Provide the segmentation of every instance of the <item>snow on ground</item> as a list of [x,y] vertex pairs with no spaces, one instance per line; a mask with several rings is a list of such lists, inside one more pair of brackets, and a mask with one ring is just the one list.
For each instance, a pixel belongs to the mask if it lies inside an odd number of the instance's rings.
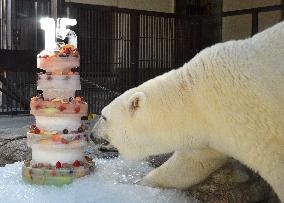
[[[61,187],[31,185],[27,184],[22,180],[21,173],[22,162],[18,162],[13,164],[8,164],[4,167],[0,167],[0,202],[11,203],[33,202],[40,203],[50,202],[57,203],[67,202],[70,203],[87,203],[91,202],[114,203],[131,203],[135,202],[148,203],[193,203],[198,201],[192,199],[184,192],[172,189],[162,189],[146,187],[133,184],[136,180],[143,176],[153,169],[144,162],[127,162],[119,158],[115,159],[96,159],[97,167],[95,173],[91,175],[74,181],[72,184]],[[33,116],[16,117],[5,116],[0,118],[0,137],[13,137],[25,134],[28,126],[34,122]]]
[[71,184],[60,187],[31,185],[25,183],[21,177],[21,170],[22,162],[7,165],[4,167],[0,168],[0,201],[8,203],[19,203],[23,202],[36,203],[42,203],[47,202],[60,203],[64,202],[73,203],[97,202],[108,203],[131,203],[135,202],[152,203],[176,203],[197,202],[187,197],[185,193],[171,189],[171,190],[152,188],[133,184],[134,181],[142,175],[151,170],[146,163],[127,163],[118,158],[119,159],[105,160],[97,160],[97,167],[96,172],[92,175],[76,180]]

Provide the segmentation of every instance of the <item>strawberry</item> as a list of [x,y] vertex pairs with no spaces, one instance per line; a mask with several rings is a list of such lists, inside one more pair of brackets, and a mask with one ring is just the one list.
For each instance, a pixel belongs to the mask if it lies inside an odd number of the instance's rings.
[[36,127],[36,125],[34,124],[32,124],[29,129],[30,129],[30,132],[34,132],[34,130]]
[[77,113],[80,112],[80,106],[76,106],[74,110],[76,114]]
[[57,108],[61,111],[61,112],[65,110],[67,108],[65,106],[61,105]]
[[64,52],[67,54],[70,54],[72,52],[71,48],[64,48]]
[[41,108],[41,106],[40,105],[36,105],[35,108],[37,110]]
[[35,134],[40,134],[40,128],[39,130],[36,126],[33,131]]
[[81,166],[80,161],[76,160],[75,162],[74,160],[73,166],[76,167],[80,167]]
[[56,164],[56,168],[58,169],[62,167],[61,163],[58,161]]
[[63,138],[61,140],[62,145],[63,144],[68,144],[68,140],[67,140]]

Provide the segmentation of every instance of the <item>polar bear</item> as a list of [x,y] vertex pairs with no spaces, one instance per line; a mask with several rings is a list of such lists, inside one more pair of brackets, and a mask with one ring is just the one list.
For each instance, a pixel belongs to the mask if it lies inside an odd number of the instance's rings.
[[118,149],[122,156],[128,159],[142,159],[148,156],[173,152],[173,156],[158,168],[153,170],[141,180],[140,184],[157,187],[187,188],[200,182],[225,163],[228,157],[232,157],[259,173],[272,187],[282,202],[284,202],[284,21],[250,38],[243,40],[220,43],[205,49],[199,53],[191,60],[180,68],[161,75],[127,91],[118,97],[102,110],[102,115],[95,128],[100,136],[108,140]]

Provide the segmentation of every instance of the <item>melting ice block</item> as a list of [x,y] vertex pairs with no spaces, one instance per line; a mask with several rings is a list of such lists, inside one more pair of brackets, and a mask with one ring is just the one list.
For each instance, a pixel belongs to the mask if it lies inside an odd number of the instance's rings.
[[78,129],[81,125],[81,118],[80,116],[74,117],[76,116],[60,117],[55,117],[39,116],[35,116],[36,122],[36,126],[39,128],[49,131],[63,131],[61,130],[66,129],[69,131],[73,131]]
[[76,25],[76,19],[61,18],[57,20],[56,37],[64,40],[67,36],[68,40],[68,44],[60,43],[55,43],[55,24],[53,19],[46,18],[42,20],[42,27],[45,31],[45,49],[41,53],[37,55],[37,68],[44,70],[38,76],[38,80],[37,89],[42,91],[36,96],[31,98],[30,107],[30,113],[35,116],[36,124],[31,126],[27,134],[27,145],[32,148],[32,160],[26,160],[22,168],[23,179],[28,182],[36,184],[57,185],[69,184],[75,179],[89,174],[94,171],[95,163],[88,157],[84,157],[84,151],[85,147],[89,141],[87,129],[86,125],[82,124],[81,117],[87,115],[88,111],[88,106],[83,97],[79,96],[75,97],[75,91],[81,89],[80,78],[79,74],[76,70],[80,64],[80,56],[77,47],[77,38],[75,32],[65,27],[68,25]]
[[84,160],[84,151],[82,147],[72,148],[52,148],[52,151],[50,145],[46,146],[47,145],[37,144],[36,145],[32,145],[32,158],[33,162],[40,163],[49,163],[53,165],[55,165],[58,161],[62,163],[73,163],[75,159],[80,161]]
[[70,45],[64,45],[60,47],[60,48],[52,50],[45,50],[41,52],[41,53],[37,55],[37,68],[45,70],[48,72],[56,72],[60,71],[63,72],[67,72],[71,70],[73,68],[79,67],[80,65],[80,57],[79,53],[76,48]]

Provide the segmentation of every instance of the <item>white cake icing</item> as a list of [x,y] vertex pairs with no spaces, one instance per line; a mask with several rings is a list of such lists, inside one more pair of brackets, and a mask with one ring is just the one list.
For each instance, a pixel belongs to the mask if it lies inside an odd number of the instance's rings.
[[[78,161],[84,161],[84,147],[88,144],[89,140],[86,134],[87,127],[81,123],[81,117],[86,115],[88,111],[88,106],[82,97],[75,97],[76,90],[81,90],[80,77],[78,73],[73,70],[80,66],[80,56],[77,47],[77,38],[75,32],[65,27],[68,25],[74,25],[74,19],[70,19],[62,18],[57,21],[58,25],[56,33],[56,37],[63,40],[68,36],[68,44],[64,44],[63,42],[53,43],[54,33],[51,32],[49,27],[45,26],[47,21],[54,24],[54,19],[48,19],[42,22],[42,28],[50,34],[46,34],[45,49],[37,55],[37,68],[45,70],[38,75],[37,90],[42,90],[42,94],[31,98],[30,111],[35,116],[36,124],[31,126],[27,136],[27,145],[32,148],[32,162],[56,165],[56,162],[72,164],[75,162],[74,167],[79,167]],[[60,170],[62,166],[57,163],[56,169]]]
[[39,116],[35,116],[36,122],[36,126],[41,129],[43,129],[47,131],[60,131],[60,133],[63,129],[67,129],[69,131],[76,131],[81,125],[81,116],[79,115],[73,114],[73,115],[62,117],[53,117]]
[[40,90],[54,89],[69,90],[81,90],[80,77],[79,75],[54,75],[50,76],[50,79],[48,79],[49,76],[45,74],[42,74],[38,76],[37,89]]
[[80,63],[79,62],[80,59],[78,55],[78,57],[68,56],[70,57],[57,57],[37,58],[37,68],[39,68],[45,70],[49,72],[61,71],[63,72],[67,69],[69,69],[79,67]]
[[[75,91],[77,90],[81,90],[80,77],[79,75],[70,75],[72,76],[66,75],[55,75],[49,76],[45,74],[41,74],[38,78],[37,89],[43,91],[43,97],[46,98],[52,99],[53,98],[68,99],[71,97],[75,97]],[[47,78],[50,77],[50,79]]]
[[[60,89],[47,89],[43,90],[43,97],[46,99],[58,98],[63,99],[69,99],[70,97],[74,98],[75,96],[75,90],[63,89],[64,90]],[[41,88],[40,90],[42,90]]]
[[[58,132],[52,131],[51,132],[47,132],[44,134],[37,134],[29,132],[27,132],[27,145],[30,147],[36,144],[43,144],[48,145],[52,148],[63,148],[68,149],[81,147],[85,147],[87,144],[87,139],[84,135],[86,134],[82,133],[78,133],[62,134],[62,132]],[[57,141],[52,139],[52,135],[53,135],[55,134],[61,138],[67,140],[67,142],[66,144],[62,144],[61,140],[59,141],[58,139]]]
[[32,146],[32,160],[37,163],[49,163],[55,165],[58,161],[62,163],[72,163],[76,160],[80,161],[84,160],[84,151],[82,147],[68,149],[64,148],[51,148],[50,146],[37,144]]

